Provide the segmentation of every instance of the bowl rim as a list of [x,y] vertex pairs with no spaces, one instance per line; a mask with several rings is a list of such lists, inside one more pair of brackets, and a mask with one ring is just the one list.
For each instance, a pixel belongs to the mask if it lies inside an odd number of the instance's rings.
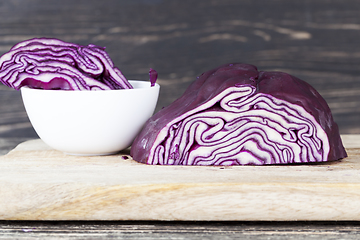
[[27,86],[22,86],[20,89],[20,91],[37,91],[56,92],[68,92],[66,93],[73,92],[77,92],[75,93],[84,92],[104,92],[113,91],[111,92],[120,91],[136,91],[141,90],[154,88],[156,89],[160,88],[160,85],[157,83],[153,86],[152,87],[150,81],[140,80],[128,80],[133,87],[132,81],[133,82],[144,84],[148,83],[149,85],[148,87],[144,87],[129,89],[116,89],[98,90],[93,90],[95,91],[87,90],[65,90],[61,89],[57,90],[51,89],[47,89],[31,88]]

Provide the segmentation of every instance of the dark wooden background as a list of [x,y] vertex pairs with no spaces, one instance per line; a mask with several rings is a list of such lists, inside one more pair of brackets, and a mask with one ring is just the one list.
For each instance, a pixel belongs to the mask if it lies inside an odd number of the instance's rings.
[[[178,98],[192,81],[203,72],[224,63],[239,62],[254,64],[261,70],[282,71],[292,74],[312,84],[326,99],[340,128],[340,133],[360,133],[360,1],[355,0],[169,0],[0,0],[0,54],[7,52],[12,46],[20,41],[35,37],[51,37],[86,45],[91,43],[105,47],[115,63],[128,79],[148,79],[148,71],[150,67],[158,70],[161,92],[157,110]],[[0,154],[4,154],[20,142],[37,137],[29,122],[22,103],[20,93],[0,85]],[[323,239],[321,235],[312,239]]]
[[[224,63],[233,62],[242,62],[256,65],[260,70],[278,70],[292,74],[312,84],[328,102],[342,133],[360,133],[360,0],[306,0],[302,1],[276,0],[119,0],[0,0],[0,54],[5,53],[12,46],[20,41],[35,37],[53,37],[68,41],[86,45],[92,43],[105,47],[115,63],[128,79],[148,79],[148,71],[150,67],[158,70],[161,93],[157,110],[170,103],[181,95],[190,82],[203,72]],[[10,137],[31,138],[37,137],[30,124],[24,111],[19,93],[4,86],[0,86],[0,138]]]

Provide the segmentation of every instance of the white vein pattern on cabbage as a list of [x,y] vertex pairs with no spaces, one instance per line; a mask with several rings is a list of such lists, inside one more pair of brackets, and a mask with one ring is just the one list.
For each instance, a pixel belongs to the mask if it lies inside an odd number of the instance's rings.
[[[73,89],[84,90],[99,89],[104,90],[113,89],[113,85],[118,85],[124,88],[129,88],[126,83],[127,81],[120,71],[114,65],[107,53],[103,50],[94,45],[90,45],[86,47],[54,40],[43,39],[40,43],[39,40],[30,40],[14,46],[11,51],[3,55],[0,59],[0,65],[2,69],[1,77],[4,83],[10,87],[16,88],[19,83],[28,78],[39,79],[43,82],[49,82],[55,78],[61,77],[67,81]],[[100,76],[105,83],[96,80]]]
[[[255,94],[255,88],[251,86],[235,86],[225,90],[209,101],[171,121],[160,131],[150,151],[147,164],[174,165],[240,165],[255,164],[253,165],[327,161],[330,148],[327,135],[311,114],[302,107],[274,97],[270,95],[261,93]],[[220,102],[221,110],[211,110],[212,105]]]

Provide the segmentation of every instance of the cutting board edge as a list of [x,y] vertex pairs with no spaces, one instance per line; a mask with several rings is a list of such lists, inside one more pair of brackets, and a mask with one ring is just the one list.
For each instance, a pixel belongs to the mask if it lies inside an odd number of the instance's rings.
[[[0,211],[0,219],[5,220],[149,220],[172,221],[311,221],[349,220],[356,221],[360,220],[360,183],[356,184],[317,184],[312,189],[305,186],[309,184],[226,184],[222,185],[202,184],[181,184],[177,186],[161,186],[157,185],[136,189],[132,191],[121,191],[124,186],[100,189],[96,192],[84,189],[77,195],[70,191],[63,196],[55,197],[56,201],[52,201],[49,196],[44,196],[44,199],[33,199],[33,203],[24,202],[27,206],[13,206],[13,211]],[[37,189],[37,194],[41,194],[41,189]]]

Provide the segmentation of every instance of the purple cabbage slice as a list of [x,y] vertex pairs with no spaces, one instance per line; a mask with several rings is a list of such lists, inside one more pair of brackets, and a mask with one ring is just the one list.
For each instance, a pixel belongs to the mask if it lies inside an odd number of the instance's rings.
[[12,47],[9,51],[0,57],[0,81],[4,84],[10,87],[18,90],[23,86],[28,86],[33,88],[50,89],[75,90],[100,90],[123,89],[129,89],[133,88],[118,68],[116,68],[104,48],[94,45],[82,46],[77,44],[65,42],[57,39],[47,38],[36,38],[21,42]]
[[305,82],[291,75],[280,72],[259,72],[255,66],[245,64],[235,63],[223,65],[215,69],[205,72],[194,81],[180,98],[158,112],[147,121],[143,129],[134,141],[131,148],[131,155],[136,161],[147,164],[162,165],[256,165],[323,162],[337,160],[348,156],[342,144],[337,124],[334,121],[330,110],[326,102],[315,89]]
[[149,80],[150,78],[151,87],[155,86],[156,81],[158,76],[158,74],[154,69],[150,68],[149,73]]

